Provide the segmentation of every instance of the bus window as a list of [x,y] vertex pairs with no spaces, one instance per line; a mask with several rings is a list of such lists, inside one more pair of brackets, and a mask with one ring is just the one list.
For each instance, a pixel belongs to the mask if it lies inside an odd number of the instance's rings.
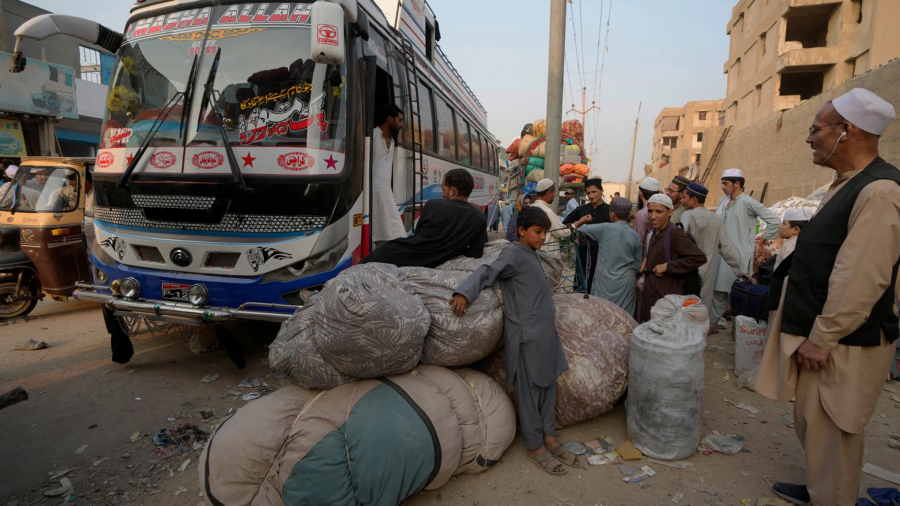
[[482,164],[482,152],[481,135],[475,131],[472,131],[470,136],[471,140],[472,150],[472,163],[473,167],[483,170],[484,168]]
[[491,161],[493,154],[489,148],[489,144],[486,138],[483,135],[481,138],[482,154],[484,162],[483,165],[487,172],[493,173],[493,164]]
[[457,125],[458,129],[457,141],[457,145],[459,156],[459,163],[467,165],[472,165],[472,159],[470,139],[471,139],[469,122],[458,117]]
[[432,93],[427,86],[420,84],[418,92],[421,127],[424,133],[422,140],[423,149],[430,152],[435,152],[433,118],[431,101]]
[[455,141],[453,111],[441,97],[435,97],[435,101],[438,127],[438,132],[440,137],[439,148],[440,148],[439,155],[457,161]]

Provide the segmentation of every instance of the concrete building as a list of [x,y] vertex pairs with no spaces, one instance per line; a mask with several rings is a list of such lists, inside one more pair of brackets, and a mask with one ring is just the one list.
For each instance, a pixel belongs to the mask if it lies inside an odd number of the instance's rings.
[[661,172],[671,172],[672,176],[679,174],[690,176],[692,168],[696,171],[704,167],[709,155],[704,153],[706,146],[717,144],[725,127],[724,100],[719,100],[687,102],[683,107],[673,108],[664,108],[657,117],[654,123],[653,156],[650,172],[654,173]]
[[886,63],[900,54],[900,32],[895,25],[900,16],[900,3],[896,0],[740,0],[734,8],[727,29],[730,39],[730,54],[723,71],[728,75],[726,99],[726,125],[732,125],[739,131],[764,121],[846,81]]
[[[20,124],[27,155],[94,156],[100,139],[100,131],[108,87],[102,83],[99,70],[99,58],[101,52],[110,62],[113,58],[101,48],[67,36],[58,35],[39,41],[24,39],[18,48],[29,61],[39,61],[66,67],[72,70],[63,72],[74,76],[75,109],[68,117],[54,116],[51,112],[37,113],[10,106],[0,106],[0,115],[6,123],[12,122],[12,127]],[[15,30],[27,20],[50,12],[19,0],[1,0],[0,5],[0,52],[13,53],[16,41]],[[17,79],[9,73],[8,66],[0,71],[0,89]],[[8,63],[10,54],[1,58]],[[44,91],[36,88],[35,92]]]

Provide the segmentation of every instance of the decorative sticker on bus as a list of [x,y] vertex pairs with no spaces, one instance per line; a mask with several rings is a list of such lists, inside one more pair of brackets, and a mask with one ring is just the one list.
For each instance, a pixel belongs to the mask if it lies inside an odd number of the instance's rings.
[[214,29],[220,25],[235,24],[255,24],[264,23],[268,25],[279,24],[309,24],[311,8],[311,3],[298,3],[292,10],[289,3],[248,3],[243,5],[239,4],[230,5],[214,25]]
[[213,151],[205,151],[194,155],[193,154],[192,161],[193,166],[199,168],[199,169],[210,170],[220,167],[224,164],[224,158],[223,154]]
[[102,153],[97,157],[96,161],[96,165],[102,168],[106,168],[112,165],[115,160],[115,156],[111,153],[107,151]]
[[275,111],[256,107],[245,117],[242,113],[239,117],[239,123],[240,145],[247,145],[267,139],[305,130],[314,125],[322,131],[326,130],[328,124],[324,117],[324,112],[320,112],[324,105],[325,93],[322,92],[311,100],[312,108],[300,99],[295,97],[292,103],[281,103]]
[[297,152],[291,152],[279,156],[277,162],[279,167],[287,170],[296,171],[301,171],[312,167],[315,163],[315,159],[307,153]]
[[206,7],[201,9],[193,9],[142,19],[129,24],[125,32],[125,40],[130,41],[153,37],[158,37],[163,34],[167,35],[178,33],[195,32],[199,29],[205,29],[209,22],[211,7]]
[[254,272],[258,272],[259,268],[265,264],[269,259],[282,260],[288,260],[292,259],[292,255],[288,253],[281,251],[271,247],[255,247],[250,249],[246,253],[247,259]]
[[173,166],[177,161],[177,156],[173,153],[169,151],[160,151],[150,156],[150,164],[157,169],[166,169]]
[[113,235],[99,243],[103,247],[108,248],[114,252],[117,256],[119,260],[123,260],[125,255],[127,245],[125,241],[119,237]]
[[295,94],[307,93],[311,91],[313,87],[311,83],[304,83],[275,92],[261,95],[247,99],[241,102],[240,106],[241,110],[262,105],[262,104],[287,98],[287,99],[292,98]]
[[105,132],[106,140],[105,145],[112,147],[119,147],[127,145],[133,134],[133,130],[129,128],[108,128]]
[[[252,3],[231,5],[213,24],[210,39],[218,39],[241,35],[265,28],[258,28],[251,30],[220,30],[224,28],[232,29],[242,26],[261,25],[265,27],[294,25],[299,24],[309,25],[310,21],[311,3],[298,3],[291,7],[291,3],[281,3]],[[157,37],[163,40],[203,40],[206,35],[205,30],[209,24],[213,7],[205,7],[201,9],[191,9],[142,19],[129,24],[125,32],[125,42],[147,38]]]

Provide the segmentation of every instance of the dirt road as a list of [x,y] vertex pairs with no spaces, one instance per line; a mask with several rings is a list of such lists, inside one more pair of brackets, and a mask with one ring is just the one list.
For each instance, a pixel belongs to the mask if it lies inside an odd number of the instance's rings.
[[[243,324],[231,326],[247,350],[248,366],[240,372],[221,350],[201,355],[191,353],[178,336],[154,336],[146,332],[135,339],[135,356],[128,365],[116,365],[109,360],[108,337],[97,307],[88,303],[42,303],[32,317],[0,326],[0,393],[22,385],[29,391],[30,400],[0,411],[0,504],[21,506],[61,504],[62,497],[45,498],[43,493],[60,485],[47,479],[54,473],[77,467],[66,476],[73,482],[75,504],[197,505],[202,499],[197,477],[198,448],[167,455],[151,444],[157,430],[191,422],[204,431],[247,402],[229,392],[247,393],[262,389],[237,387],[242,380],[257,378],[275,389],[285,381],[273,378],[263,360],[267,354],[265,347],[277,333],[277,325]],[[743,436],[750,453],[689,457],[695,468],[681,471],[650,463],[657,475],[637,484],[625,484],[617,466],[592,467],[557,479],[541,472],[526,461],[519,437],[498,465],[482,474],[458,476],[439,490],[420,493],[405,502],[409,506],[514,504],[533,505],[585,505],[670,504],[674,493],[685,495],[679,504],[740,504],[739,500],[772,496],[765,479],[799,482],[803,481],[803,457],[791,427],[792,405],[771,402],[752,391],[739,390],[730,371],[714,368],[714,363],[732,364],[734,347],[729,330],[709,338],[704,406],[704,436],[713,430]],[[900,433],[900,406],[885,390],[867,430],[867,461],[894,472],[900,472],[900,451],[888,447],[889,433]],[[625,437],[625,411],[621,401],[611,413],[559,432],[563,441],[581,441],[607,434],[619,444]],[[48,342],[49,348],[38,351],[12,351],[13,347],[31,338]],[[725,403],[726,397],[736,403],[745,402],[760,410],[755,416]],[[862,488],[892,486],[887,482],[865,475]],[[213,383],[204,383],[200,380],[209,374],[220,374]],[[633,469],[649,463],[628,462]],[[900,392],[900,382],[886,385]],[[183,474],[178,468],[189,460]]]

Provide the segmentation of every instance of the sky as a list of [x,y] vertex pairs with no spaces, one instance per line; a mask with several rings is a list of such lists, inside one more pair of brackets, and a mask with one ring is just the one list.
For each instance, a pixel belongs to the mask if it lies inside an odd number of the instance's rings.
[[[600,109],[588,114],[585,149],[593,149],[594,174],[608,181],[623,182],[628,178],[635,118],[641,105],[634,174],[635,179],[643,178],[643,164],[652,162],[653,122],[663,107],[679,107],[688,101],[721,99],[726,95],[726,77],[722,70],[728,56],[729,40],[725,32],[735,0],[574,0],[567,5],[566,30],[566,68],[563,119],[580,119],[580,114],[564,112],[572,108],[581,109],[581,87],[587,87],[587,108],[593,100]],[[439,22],[442,39],[439,44],[488,112],[488,128],[506,147],[525,125],[546,116],[546,103],[550,1],[546,0],[428,0]],[[132,4],[131,0],[25,0],[32,4],[56,13],[89,16],[107,27],[122,31]],[[602,81],[599,76],[598,54],[603,65]],[[607,17],[609,22],[608,39],[606,33]],[[609,48],[604,58],[604,43]]]

